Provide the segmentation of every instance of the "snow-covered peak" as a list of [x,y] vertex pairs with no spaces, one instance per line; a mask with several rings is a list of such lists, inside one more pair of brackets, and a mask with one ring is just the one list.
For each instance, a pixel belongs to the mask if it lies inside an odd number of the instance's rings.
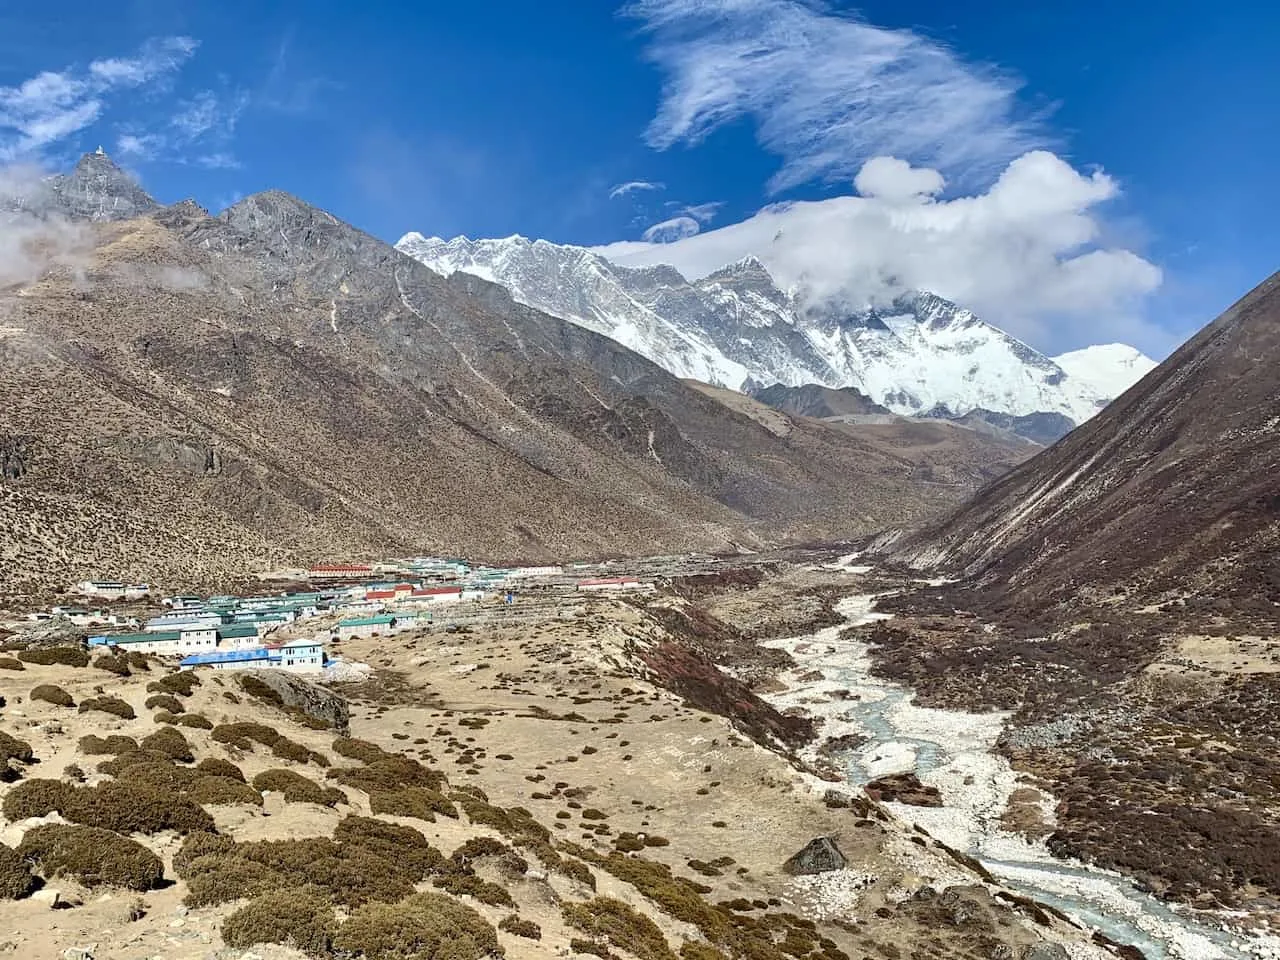
[[1090,346],[1056,356],[1052,359],[1070,378],[1087,383],[1099,393],[1113,399],[1121,394],[1159,364],[1135,348],[1125,344],[1113,343]]
[[812,383],[835,388],[854,387],[894,412],[911,415],[963,415],[976,409],[1017,416],[1056,412],[1078,423],[1091,416],[1155,364],[1131,348],[1114,345],[1075,351],[1056,362],[951,301],[925,290],[907,293],[888,305],[868,307],[813,300],[804,288],[783,291],[760,260],[752,255],[691,282],[672,266],[623,267],[586,248],[515,236],[496,240],[442,239],[410,232],[396,246],[442,274],[463,270],[506,286],[516,300],[614,338],[676,374],[739,390],[747,384],[799,386]]

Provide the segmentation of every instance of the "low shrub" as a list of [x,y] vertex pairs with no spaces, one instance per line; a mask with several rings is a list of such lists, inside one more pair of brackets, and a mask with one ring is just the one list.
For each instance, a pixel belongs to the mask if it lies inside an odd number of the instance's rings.
[[183,791],[197,775],[194,770],[176,765],[167,755],[158,752],[137,750],[131,753],[124,753],[110,760],[99,762],[98,771],[137,785],[146,785],[157,790]]
[[332,769],[328,775],[341,783],[355,787],[369,794],[381,791],[395,791],[408,786],[419,786],[438,791],[446,779],[444,774],[426,767],[407,757],[389,754],[380,759],[361,767],[345,767]]
[[310,779],[290,770],[280,769],[271,769],[257,775],[253,780],[254,789],[264,792],[281,792],[286,802],[309,802],[331,807],[347,800],[345,793],[335,788],[323,788]]
[[466,868],[476,861],[484,858],[499,856],[513,852],[510,847],[501,841],[490,837],[477,836],[468,839],[450,855],[450,859],[460,867]]
[[31,872],[29,864],[11,848],[0,843],[0,899],[11,900],[21,899],[31,893],[38,886],[38,880]]
[[503,955],[495,928],[477,911],[443,894],[419,893],[393,904],[373,903],[357,908],[334,936],[334,948],[372,960],[421,960],[436,957],[452,960],[481,960],[486,957]]
[[329,767],[329,760],[325,756],[281,735],[271,746],[272,754],[283,759],[302,764],[312,762],[322,767]]
[[16,760],[29,764],[33,759],[33,751],[29,743],[0,730],[0,763],[6,762],[10,760]]
[[504,918],[498,925],[498,929],[526,939],[541,940],[541,928],[536,922],[521,918],[514,913]]
[[17,855],[32,863],[46,879],[69,875],[87,887],[110,886],[142,891],[156,888],[163,879],[163,864],[157,856],[139,843],[106,829],[70,824],[48,824],[36,827],[26,832],[17,850]]
[[131,675],[127,657],[122,655],[102,654],[93,661],[93,667],[110,672],[118,676],[126,677]]
[[456,896],[468,895],[485,904],[512,908],[516,906],[508,891],[499,884],[484,880],[474,874],[464,873],[449,873],[433,878],[433,884]]
[[90,661],[89,654],[83,649],[76,647],[52,647],[23,650],[18,653],[18,659],[26,663],[41,665],[59,665],[82,668],[87,667]]
[[333,751],[341,756],[359,761],[366,764],[370,764],[394,755],[386,752],[382,748],[371,742],[359,739],[347,737],[338,737],[332,744]]
[[406,787],[399,790],[374,792],[369,795],[371,811],[376,813],[415,818],[434,823],[436,812],[457,820],[458,814],[456,806],[442,795],[434,790],[424,787]]
[[236,779],[220,776],[200,776],[187,787],[187,795],[195,802],[203,805],[230,804],[248,804],[262,806],[263,798],[260,793],[241,779]]
[[618,960],[609,950],[606,945],[590,940],[575,937],[570,940],[569,947],[571,954],[582,954],[599,957],[603,960]]
[[694,941],[687,941],[682,944],[679,955],[682,960],[731,960],[728,956],[710,944]]
[[159,709],[177,715],[185,712],[185,708],[181,701],[174,694],[154,694],[147,698],[144,705],[146,709],[151,710]]
[[60,687],[49,684],[42,684],[35,687],[30,691],[29,699],[43,701],[61,707],[72,707],[76,704],[70,694]]
[[132,706],[122,699],[108,695],[86,698],[79,704],[78,712],[83,713],[94,711],[101,711],[115,716],[122,719],[130,720],[136,718],[136,714]]
[[421,833],[411,827],[359,816],[349,816],[340,821],[334,832],[334,839],[343,845],[358,845],[383,858],[400,863],[415,882],[428,876],[451,870],[451,865],[440,851],[431,845]]
[[273,688],[259,678],[250,674],[245,674],[238,677],[238,683],[243,692],[251,697],[278,707],[284,707],[283,697]]
[[263,894],[226,918],[221,929],[223,940],[231,948],[244,949],[263,943],[288,945],[314,956],[325,956],[330,953],[337,924],[333,907],[322,891],[311,888],[288,888]]
[[18,659],[10,657],[0,657],[0,669],[15,671],[20,671],[25,669],[23,663]]
[[65,818],[73,823],[110,830],[126,835],[133,833],[152,834],[171,829],[181,834],[215,830],[213,820],[201,806],[189,797],[152,784],[131,779],[127,782],[107,781],[92,787],[71,787],[59,810]]
[[186,670],[168,674],[158,680],[147,684],[146,690],[150,693],[166,693],[189,697],[193,694],[194,688],[200,685],[201,681],[194,671]]
[[190,764],[195,759],[188,741],[180,732],[171,727],[164,727],[145,737],[139,742],[140,749],[160,753],[176,761]]
[[24,780],[14,785],[5,796],[1,807],[7,820],[14,822],[34,817],[42,817],[65,807],[69,801],[69,796],[76,788],[60,780],[40,778]]
[[614,946],[629,952],[640,960],[677,960],[660,929],[650,918],[641,914],[624,902],[609,897],[598,897],[584,903],[566,903],[561,908],[566,924],[598,940],[603,939]]
[[104,738],[93,735],[88,735],[81,738],[78,743],[80,752],[90,755],[118,755],[136,752],[138,748],[138,742],[130,737],[123,735],[110,735]]
[[242,783],[246,783],[246,778],[240,768],[232,762],[219,758],[204,758],[195,767],[196,771],[205,775],[221,777],[237,780]]
[[237,722],[228,724],[221,724],[213,728],[212,737],[215,741],[228,744],[243,750],[252,750],[254,742],[270,748],[282,737],[277,731],[264,724],[252,722]]
[[214,724],[201,714],[195,713],[181,714],[174,719],[177,725],[193,729],[210,730],[214,729]]
[[150,672],[150,661],[146,655],[138,651],[126,651],[122,655],[128,664],[130,668],[146,672]]

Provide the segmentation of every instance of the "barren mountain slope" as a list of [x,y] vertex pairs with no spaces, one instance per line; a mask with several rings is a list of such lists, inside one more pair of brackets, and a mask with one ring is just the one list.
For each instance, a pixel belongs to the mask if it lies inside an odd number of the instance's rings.
[[937,566],[973,577],[989,597],[1036,611],[1077,598],[1095,600],[1119,591],[1155,600],[1177,595],[1220,597],[1235,611],[1275,619],[1280,589],[1280,569],[1275,550],[1280,541],[1280,374],[1280,277],[1278,273],[1248,294],[1097,417],[987,489],[953,515],[897,548],[901,556],[918,565]]
[[[0,432],[22,461],[0,485],[0,522],[15,534],[0,544],[0,587],[30,589],[85,575],[159,577],[180,582],[222,579],[288,561],[395,552],[446,551],[491,558],[556,557],[761,544],[775,540],[841,537],[922,514],[911,463],[811,422],[801,422],[783,438],[692,388],[607,338],[514,303],[502,289],[463,274],[446,280],[387,245],[283,193],[250,197],[215,219],[188,202],[133,219],[85,224],[88,262],[54,270],[35,283],[0,291]],[[89,187],[84,200],[97,211],[114,207]]]

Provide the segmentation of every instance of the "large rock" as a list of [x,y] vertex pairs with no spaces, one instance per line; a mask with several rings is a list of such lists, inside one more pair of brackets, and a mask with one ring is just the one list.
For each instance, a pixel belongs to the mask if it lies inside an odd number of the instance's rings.
[[812,840],[801,850],[788,859],[783,866],[783,870],[790,875],[811,875],[843,869],[847,864],[847,860],[838,848],[833,838],[827,837],[819,837]]
[[56,616],[13,634],[7,642],[23,649],[42,649],[66,647],[82,648],[86,646],[89,631],[74,624],[66,617]]
[[256,670],[244,672],[243,676],[259,681],[279,696],[282,705],[297,708],[309,716],[327,723],[337,732],[345,734],[349,731],[349,706],[345,699],[326,687],[309,681],[299,676],[279,670]]

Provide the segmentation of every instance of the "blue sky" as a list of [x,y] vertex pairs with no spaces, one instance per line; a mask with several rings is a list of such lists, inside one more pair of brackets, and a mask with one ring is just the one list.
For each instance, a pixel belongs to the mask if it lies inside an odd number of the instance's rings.
[[[1280,74],[1269,39],[1280,34],[1280,10],[1235,3],[1133,2],[1089,10],[1077,4],[870,2],[855,6],[783,0],[636,0],[624,11],[612,3],[363,4],[213,2],[10,3],[0,9],[0,158],[61,169],[100,143],[164,202],[191,196],[214,210],[258,189],[285,188],[392,242],[409,229],[444,236],[531,236],[592,245],[653,239],[700,235],[664,246],[609,247],[623,260],[669,259],[687,272],[786,234],[769,265],[785,279],[860,297],[904,279],[937,287],[1046,350],[1124,338],[1158,356],[1280,266],[1280,186],[1274,159],[1280,146]],[[913,165],[881,166],[853,186],[865,160],[892,155]],[[762,219],[752,216],[769,203],[809,201]],[[1037,152],[995,191],[1010,161]]]

